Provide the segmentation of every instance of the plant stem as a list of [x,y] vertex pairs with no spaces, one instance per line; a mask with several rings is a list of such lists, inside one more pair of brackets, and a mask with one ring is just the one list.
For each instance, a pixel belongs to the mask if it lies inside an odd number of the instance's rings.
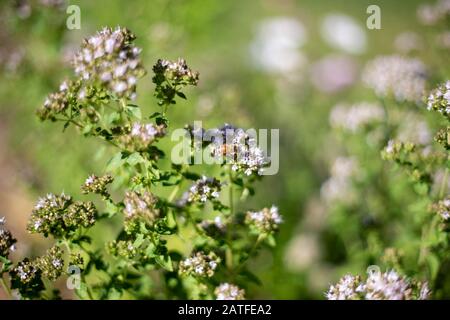
[[[227,242],[228,246],[226,252],[226,264],[228,269],[231,270],[233,269],[233,262],[232,241],[232,223],[231,223],[226,227],[228,228],[227,235]],[[229,198],[230,216],[232,220],[233,218],[234,214],[234,210],[233,189],[233,183],[231,165],[229,168]]]
[[447,167],[445,170],[444,176],[440,187],[439,196],[439,197],[441,200],[444,196],[447,188],[448,175],[449,171]]
[[231,216],[234,215],[234,207],[233,190],[233,182],[231,166],[229,168],[229,200],[230,214]]
[[[66,249],[66,252],[68,256],[67,263],[67,267],[69,267],[69,265],[68,265],[70,261],[71,251],[70,245],[67,240],[63,240],[63,242],[62,242]],[[80,274],[82,284],[86,286],[86,291],[88,295],[88,296],[91,300],[95,300],[94,299],[89,287],[87,286],[84,275],[82,274]],[[84,248],[80,248],[82,249],[85,251],[87,251],[83,249]]]
[[5,292],[9,299],[13,298],[12,297],[11,291],[5,282],[3,278],[3,276],[0,277],[0,282]]
[[235,273],[239,272],[245,265],[246,263],[258,247],[261,242],[266,238],[265,235],[260,234],[249,251],[247,256],[245,260],[244,260],[239,264],[235,270]]
[[180,188],[180,187],[179,183],[172,191],[168,198],[168,202],[172,202],[175,197],[177,194]]

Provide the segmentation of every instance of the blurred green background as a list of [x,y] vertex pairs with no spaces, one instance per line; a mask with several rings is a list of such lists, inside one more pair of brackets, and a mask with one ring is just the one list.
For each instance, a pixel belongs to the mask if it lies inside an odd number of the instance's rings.
[[[188,100],[171,109],[172,127],[180,127],[195,120],[202,120],[206,128],[228,123],[243,127],[280,128],[280,169],[277,175],[267,177],[258,183],[256,196],[244,204],[242,208],[278,205],[285,221],[278,236],[278,246],[272,252],[264,251],[253,263],[252,268],[263,282],[263,286],[250,286],[248,296],[253,298],[299,299],[321,298],[328,285],[339,277],[344,269],[362,271],[334,257],[340,242],[324,232],[325,214],[320,198],[320,186],[329,176],[329,162],[339,148],[329,141],[328,111],[338,102],[371,99],[375,96],[358,81],[364,62],[379,54],[396,52],[395,39],[402,31],[424,33],[415,15],[419,1],[329,0],[247,0],[151,0],[119,1],[103,0],[68,1],[81,8],[81,30],[67,30],[65,4],[61,8],[45,5],[38,1],[1,1],[0,5],[0,60],[2,72],[0,78],[0,215],[5,215],[13,232],[19,240],[17,257],[42,251],[47,245],[39,236],[28,236],[25,231],[26,221],[38,196],[50,192],[67,192],[76,196],[80,194],[79,186],[90,173],[103,171],[104,165],[101,142],[83,138],[70,129],[63,134],[61,126],[38,122],[35,112],[48,93],[54,91],[70,69],[67,60],[83,38],[106,26],[125,26],[137,35],[136,45],[143,48],[142,59],[148,71],[158,58],[176,59],[183,56],[192,68],[200,72],[200,86],[187,92]],[[137,103],[149,114],[157,110],[150,73],[139,84]],[[338,39],[340,29],[324,31],[324,22],[332,15],[350,23],[347,38],[336,44],[329,38]],[[366,29],[367,7],[376,3],[381,9],[382,30]]]

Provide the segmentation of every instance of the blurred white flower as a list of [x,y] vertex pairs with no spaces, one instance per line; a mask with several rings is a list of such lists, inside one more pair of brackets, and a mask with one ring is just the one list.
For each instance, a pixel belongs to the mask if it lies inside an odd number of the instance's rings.
[[450,14],[450,0],[439,0],[433,4],[424,4],[420,6],[417,11],[417,15],[420,22],[425,25],[434,25],[441,21],[445,20]]
[[436,36],[436,42],[439,47],[446,49],[450,49],[450,31],[446,31],[441,33]]
[[303,46],[306,41],[306,32],[304,26],[296,19],[285,17],[273,18],[260,22],[256,36],[250,46],[250,53],[253,61],[257,67],[267,72],[282,73],[294,71],[302,67],[306,61],[305,56],[298,50]]
[[400,125],[399,126],[397,135],[396,140],[407,142],[411,142],[415,144],[422,145],[428,145],[432,140],[433,135],[430,130],[426,121],[418,114],[411,112],[406,113],[402,113],[399,120]]
[[331,46],[337,49],[353,54],[360,54],[365,52],[367,43],[366,35],[364,30],[352,17],[342,14],[328,14],[323,20],[321,30],[323,39]]
[[362,102],[349,106],[343,104],[339,104],[334,107],[331,112],[329,117],[330,125],[334,128],[340,128],[352,132],[356,132],[370,124],[382,121],[384,119],[385,115],[384,109],[377,103]]
[[419,35],[416,33],[409,31],[401,33],[395,38],[394,42],[394,46],[397,51],[404,54],[419,50],[421,49],[423,44],[421,39]]
[[337,157],[335,160],[331,168],[331,176],[322,185],[320,191],[321,197],[325,202],[330,203],[337,201],[337,202],[350,203],[355,200],[355,191],[352,184],[352,179],[358,175],[359,169],[357,161],[351,157]]
[[289,243],[286,250],[284,259],[287,268],[292,271],[301,271],[311,266],[319,257],[320,249],[318,240],[316,235],[312,233],[297,234]]
[[318,90],[325,93],[332,93],[340,91],[352,85],[357,80],[358,69],[354,60],[347,56],[335,55],[331,55],[314,63],[311,67],[311,81],[314,87]]
[[362,78],[366,85],[374,90],[376,94],[381,97],[392,96],[399,102],[407,101],[412,102],[419,103],[422,99],[425,89],[427,75],[425,65],[418,59],[406,58],[399,55],[391,55],[389,56],[380,56],[368,62],[363,73]]

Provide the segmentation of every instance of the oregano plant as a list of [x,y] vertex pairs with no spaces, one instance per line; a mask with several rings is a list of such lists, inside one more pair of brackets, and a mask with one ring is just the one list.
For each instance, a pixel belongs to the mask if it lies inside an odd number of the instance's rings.
[[[54,244],[43,256],[26,258],[17,262],[10,261],[9,255],[16,241],[6,228],[4,219],[0,221],[0,273],[2,285],[11,296],[26,299],[59,299],[59,291],[53,281],[66,276],[68,290],[74,289],[75,297],[82,299],[178,299],[243,299],[250,283],[261,285],[260,279],[248,269],[248,261],[264,246],[275,247],[274,235],[283,221],[276,207],[238,209],[237,202],[254,193],[254,183],[261,178],[269,160],[256,144],[255,137],[244,130],[227,124],[219,128],[204,130],[188,125],[183,129],[189,144],[187,159],[192,158],[199,151],[209,155],[214,161],[216,176],[207,176],[196,172],[193,160],[182,163],[173,162],[160,146],[161,140],[171,138],[170,113],[178,99],[186,99],[185,89],[198,83],[199,73],[191,70],[182,58],[176,61],[158,60],[152,68],[157,104],[149,113],[135,103],[137,83],[147,74],[140,57],[141,50],[134,45],[135,35],[125,28],[103,29],[83,42],[80,49],[73,59],[73,77],[62,82],[58,91],[50,94],[36,113],[42,121],[61,123],[64,129],[71,127],[87,138],[98,138],[110,148],[112,157],[105,165],[105,171],[90,174],[84,182],[80,181],[81,192],[86,198],[77,199],[63,192],[49,193],[38,200],[29,218],[28,231],[54,240]],[[93,242],[92,232],[111,232],[102,237],[111,239],[103,243]]]

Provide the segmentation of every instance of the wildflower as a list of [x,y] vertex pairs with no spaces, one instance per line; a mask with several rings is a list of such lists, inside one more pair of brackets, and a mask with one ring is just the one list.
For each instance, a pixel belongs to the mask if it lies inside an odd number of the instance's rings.
[[66,8],[67,4],[66,0],[39,0],[39,3],[44,6],[62,10]]
[[413,289],[418,289],[413,287],[406,277],[403,277],[399,275],[393,270],[382,273],[370,273],[366,282],[362,289],[365,291],[365,300],[402,300],[421,299],[425,299],[429,296],[420,295],[415,297],[413,294]]
[[432,210],[438,214],[444,222],[449,222],[450,220],[450,197],[446,197],[448,198],[443,199],[432,205]]
[[417,15],[421,23],[425,25],[431,25],[429,26],[435,25],[440,22],[446,20],[450,15],[450,0],[439,0],[434,4],[426,4],[422,5],[418,8]]
[[200,228],[204,230],[206,234],[214,238],[225,233],[226,227],[225,223],[223,222],[221,217],[220,216],[216,216],[213,221],[209,220],[203,220],[199,225]]
[[45,255],[37,259],[35,263],[36,267],[42,272],[42,275],[52,281],[54,281],[62,275],[63,271],[64,263],[63,258],[63,252],[60,247],[54,246],[47,251]]
[[136,85],[137,79],[141,78],[145,73],[145,69],[142,67],[139,55],[142,50],[132,45],[135,39],[135,35],[125,28],[117,27],[116,29],[104,28],[99,32],[84,41],[79,52],[75,56],[72,62],[76,73],[79,76],[86,82],[91,83],[100,83],[111,92],[120,98],[125,97],[133,100],[136,96]]
[[331,285],[327,293],[325,294],[328,300],[415,300],[423,300],[428,298],[430,293],[427,282],[423,283],[411,281],[405,277],[399,275],[395,270],[391,270],[384,273],[378,272],[369,273],[366,281],[362,281],[360,276],[345,275],[336,285]]
[[41,276],[42,272],[36,265],[35,263],[30,261],[30,260],[26,258],[17,264],[9,273],[11,277],[11,289],[18,289],[20,293],[23,297],[30,298],[35,298],[39,296],[39,292],[45,289]]
[[197,252],[192,256],[180,262],[179,269],[180,274],[185,275],[190,275],[200,277],[212,277],[217,267],[221,260],[214,252],[210,252],[207,256],[204,252]]
[[242,129],[236,128],[227,124],[223,127],[213,131],[213,140],[210,146],[211,150],[211,155],[219,162],[230,164],[233,171],[244,173],[246,176],[257,175],[262,175],[264,169],[269,163],[262,150],[256,145],[256,140],[253,136]]
[[91,227],[96,221],[97,211],[92,201],[86,202],[77,201],[68,207],[67,211],[63,218],[66,227],[73,228],[78,228],[81,226],[85,228]]
[[427,99],[427,109],[437,111],[445,116],[450,120],[450,79],[443,84],[439,85],[436,89],[432,90],[430,94]]
[[394,45],[397,51],[401,53],[406,54],[411,52],[420,50],[423,46],[422,41],[418,34],[410,31],[406,32],[401,33],[395,38]]
[[129,132],[127,135],[121,137],[123,143],[127,148],[132,150],[141,151],[145,150],[157,139],[165,135],[165,126],[161,125],[157,126],[150,123],[143,124],[136,122],[133,123]]
[[241,289],[235,285],[227,283],[223,283],[216,287],[216,288],[214,292],[216,296],[216,300],[244,300],[245,290]]
[[299,50],[306,41],[307,36],[305,28],[301,22],[296,19],[285,17],[275,18],[265,20],[260,23],[255,38],[252,42],[250,48],[250,52],[252,60],[256,66],[264,71],[283,75],[287,75],[291,74],[293,70],[297,70],[305,65],[306,59],[304,55]]
[[405,102],[403,101],[418,103],[420,102],[425,89],[426,79],[426,71],[425,66],[419,59],[406,58],[396,55],[390,56],[381,56],[376,58],[368,63],[363,73],[363,80],[369,87],[373,89],[378,96],[382,97],[393,96],[398,102]]
[[348,203],[352,202],[355,198],[354,189],[352,186],[352,180],[358,177],[360,170],[358,163],[353,157],[337,157],[331,167],[331,175],[322,185],[320,191],[321,196],[326,202],[331,203],[336,201]]
[[3,257],[7,258],[10,252],[15,250],[15,243],[18,241],[12,236],[11,232],[3,228],[3,226],[5,222],[5,218],[3,217],[1,218],[0,219],[0,256]]
[[155,207],[158,201],[158,199],[151,193],[146,191],[141,193],[134,191],[129,191],[125,193],[124,204],[125,207],[124,210],[126,222],[129,228],[131,228],[133,223],[134,222],[140,219],[142,219],[152,227],[156,221],[160,216],[160,210]]
[[432,134],[428,125],[426,121],[424,121],[422,117],[416,113],[412,112],[403,113],[403,112],[399,114],[399,123],[398,132],[395,139],[401,141],[407,141],[419,145],[425,146],[429,145],[432,139]]
[[450,148],[450,127],[447,126],[447,127],[440,129],[436,134],[434,138],[434,140],[440,144],[447,150],[449,150]]
[[363,28],[351,17],[343,14],[330,14],[325,17],[322,23],[322,36],[327,43],[336,48],[352,54],[360,54],[365,51],[367,42],[366,35]]
[[81,186],[82,193],[86,194],[91,193],[99,194],[107,198],[109,197],[109,193],[107,190],[107,185],[113,182],[113,178],[111,175],[107,174],[98,178],[96,175],[91,175],[86,179],[85,183]]
[[133,260],[138,257],[139,253],[138,248],[134,246],[132,241],[128,240],[116,240],[109,242],[107,245],[107,252],[113,256],[123,258],[127,260]]
[[358,70],[357,65],[354,59],[348,56],[331,54],[319,60],[312,65],[310,74],[311,76],[311,82],[316,90],[327,94],[341,91],[352,85],[358,79]]
[[168,61],[170,60],[159,59],[153,68],[153,70],[155,73],[155,77],[162,77],[170,81],[175,85],[197,85],[198,81],[198,73],[191,70],[184,59],[180,58],[176,61]]
[[415,144],[408,142],[407,143],[396,141],[392,139],[391,138],[386,146],[382,151],[381,154],[383,159],[388,160],[395,160],[407,155],[415,150],[416,146]]
[[284,259],[287,268],[292,271],[295,272],[303,271],[310,267],[319,260],[320,250],[320,245],[318,237],[313,233],[302,233],[297,235],[296,235],[291,239],[286,248]]
[[48,95],[42,107],[37,110],[37,114],[41,120],[56,120],[56,115],[61,114],[69,110],[72,105],[76,100],[79,94],[80,88],[80,82],[75,82],[68,80],[64,80],[61,84],[58,91]]
[[355,276],[348,274],[343,277],[339,280],[337,284],[331,285],[329,289],[325,295],[328,300],[357,300],[362,290],[361,278],[359,276]]
[[39,199],[32,213],[27,229],[32,233],[41,233],[47,236],[50,234],[56,237],[67,236],[72,235],[75,231],[81,227],[89,228],[95,223],[97,211],[92,202],[74,202],[71,197],[63,193],[60,195],[49,194],[46,196]]
[[186,200],[188,203],[192,203],[197,202],[204,203],[208,200],[215,200],[219,198],[222,185],[218,179],[214,178],[208,178],[204,176],[195,182],[189,189],[187,193]]
[[446,31],[441,33],[436,36],[436,41],[438,46],[444,49],[450,49],[450,31]]
[[180,58],[176,61],[172,61],[160,59],[157,62],[153,67],[154,74],[153,81],[156,85],[155,94],[158,99],[160,105],[167,104],[171,104],[176,103],[174,99],[176,95],[185,98],[184,94],[178,89],[190,85],[194,86],[198,84],[199,77],[199,73],[191,70],[188,66],[185,60]]
[[260,211],[248,211],[245,218],[245,223],[256,230],[259,233],[270,233],[278,230],[278,226],[283,222],[282,218],[278,211],[278,209],[275,205],[270,208],[264,208]]
[[362,103],[355,104],[349,107],[339,104],[333,108],[330,114],[330,123],[332,127],[344,129],[354,133],[361,129],[366,127],[373,123],[375,123],[383,121],[385,114],[384,110],[379,104],[375,103],[362,102]]

